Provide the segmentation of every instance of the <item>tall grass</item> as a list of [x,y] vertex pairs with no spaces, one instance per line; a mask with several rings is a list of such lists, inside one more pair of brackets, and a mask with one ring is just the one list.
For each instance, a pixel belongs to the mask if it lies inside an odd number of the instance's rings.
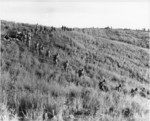
[[[102,36],[107,38],[118,38],[119,36],[123,36],[122,41],[127,42],[127,38],[122,35],[127,33],[120,30],[105,30],[97,29],[99,30],[86,29],[81,32],[80,30],[74,31],[64,32],[58,29],[51,34],[48,27],[46,32],[42,32],[43,29],[39,29],[38,34],[33,33],[36,26],[24,24],[17,24],[4,22],[2,26],[3,34],[7,33],[8,29],[11,32],[14,28],[20,31],[30,31],[32,28],[33,36],[33,42],[40,41],[46,46],[46,49],[51,49],[51,57],[57,52],[60,52],[60,59],[58,65],[54,65],[51,58],[47,58],[43,56],[38,55],[34,49],[27,47],[21,43],[18,43],[12,40],[10,41],[5,41],[2,39],[1,53],[0,88],[0,121],[17,121],[21,120],[36,121],[74,121],[72,120],[81,121],[148,121],[148,119],[142,119],[144,116],[149,114],[149,109],[143,107],[140,102],[145,103],[146,99],[142,101],[136,100],[130,96],[130,89],[126,86],[124,84],[121,91],[115,90],[115,86],[120,83],[122,84],[126,82],[128,86],[131,83],[129,79],[120,77],[121,70],[125,73],[121,75],[129,77],[128,73],[130,68],[134,66],[135,70],[133,73],[135,78],[138,70],[136,64],[131,63],[131,61],[124,57],[126,55],[121,49],[125,49],[127,51],[133,51],[133,57],[137,60],[134,62],[139,62],[139,53],[123,46],[117,50],[116,49],[118,45],[113,44],[104,39],[100,40],[94,38],[94,36],[98,37]],[[109,88],[107,93],[99,88],[99,83],[105,79],[106,81],[105,85]],[[85,68],[85,75],[81,78],[79,78],[77,73],[80,68]],[[68,59],[70,62],[69,71],[64,71],[63,64]],[[147,63],[147,59],[143,58],[144,62]],[[98,47],[103,47],[100,51]],[[127,91],[124,94],[122,90]],[[72,53],[76,53],[75,57]],[[146,52],[143,56],[147,56]],[[119,58],[115,56],[119,54]],[[140,95],[137,99],[141,99]],[[49,42],[53,43],[52,46]],[[38,28],[44,28],[41,26]],[[68,49],[70,53],[68,55]],[[42,61],[41,58],[45,58]],[[97,52],[98,55],[94,54]],[[145,66],[141,64],[140,66]]]

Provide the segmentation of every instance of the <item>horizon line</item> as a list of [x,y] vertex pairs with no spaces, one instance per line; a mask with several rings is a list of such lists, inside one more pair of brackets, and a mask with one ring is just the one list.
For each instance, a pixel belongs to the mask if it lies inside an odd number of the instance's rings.
[[135,28],[123,27],[125,28],[121,27],[114,27],[109,25],[104,27],[99,27],[97,26],[98,27],[94,26],[80,27],[76,27],[78,26],[74,27],[76,26],[72,27],[64,25],[59,26],[49,25],[45,24],[37,23],[23,22],[14,20],[6,20],[2,19],[0,20],[2,23],[2,21],[15,23],[16,24],[23,24],[36,25],[38,24],[40,26],[52,27],[52,26],[56,28],[62,28],[60,27],[65,26],[71,28],[87,29],[93,28],[96,29],[97,28],[101,29],[105,28],[104,29],[108,27],[111,29],[124,29],[137,30],[141,30],[145,29],[146,30],[150,30],[150,28],[144,28],[146,27],[139,28]]

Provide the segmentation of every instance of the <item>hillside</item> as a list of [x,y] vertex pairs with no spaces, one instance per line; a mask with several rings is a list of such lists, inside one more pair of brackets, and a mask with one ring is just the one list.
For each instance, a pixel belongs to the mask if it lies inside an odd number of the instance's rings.
[[[1,96],[0,98],[1,104],[5,104],[10,112],[15,114],[22,120],[31,120],[40,121],[44,120],[73,121],[82,121],[86,120],[91,121],[148,121],[150,118],[150,71],[150,64],[149,60],[150,56],[149,32],[142,30],[119,29],[103,28],[69,28],[65,27],[59,28],[10,22],[6,21],[1,21],[1,81],[0,90]],[[0,121],[2,116],[2,113],[0,113]],[[0,112],[4,111],[1,107]]]

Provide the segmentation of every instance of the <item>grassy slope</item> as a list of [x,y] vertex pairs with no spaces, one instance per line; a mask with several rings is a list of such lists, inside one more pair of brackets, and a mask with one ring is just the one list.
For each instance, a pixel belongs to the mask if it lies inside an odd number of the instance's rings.
[[[63,31],[59,28],[51,32],[49,26],[44,30],[44,26],[39,26],[38,34],[35,33],[35,25],[22,24],[10,22],[2,21],[1,29],[2,27],[1,35],[2,39],[1,44],[1,90],[2,94],[1,101],[7,105],[11,109],[12,107],[19,116],[23,115],[22,112],[29,118],[35,119],[46,112],[54,113],[53,115],[60,120],[69,120],[69,115],[80,120],[88,120],[112,121],[131,120],[148,121],[148,119],[144,119],[149,113],[150,108],[148,106],[150,103],[150,92],[149,88],[150,84],[150,76],[149,72],[150,66],[149,59],[150,55],[149,50],[149,33],[144,31],[136,30],[112,29],[98,29],[94,28],[78,29],[77,28],[72,31]],[[22,42],[15,39],[10,39],[10,41],[4,40],[4,35],[15,30],[22,31],[31,31],[32,35],[32,46],[28,47]],[[52,57],[48,58],[43,55],[39,56],[34,46],[37,41],[39,41],[44,44],[45,49],[50,49]],[[105,79],[106,81],[106,85],[110,91],[106,92],[99,89],[99,82]],[[59,62],[56,66],[53,63],[53,54],[60,53]],[[83,78],[79,78],[76,73],[80,68],[84,68],[85,74]],[[69,60],[69,70],[64,72],[63,64],[66,60]],[[133,96],[131,96],[131,90],[138,87],[138,92]],[[120,91],[114,89],[120,84],[123,85]]]

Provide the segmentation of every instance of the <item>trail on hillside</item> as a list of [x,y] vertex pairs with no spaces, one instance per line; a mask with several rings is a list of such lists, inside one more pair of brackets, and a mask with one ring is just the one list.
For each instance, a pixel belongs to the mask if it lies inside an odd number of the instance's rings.
[[71,120],[71,117],[77,120],[85,120],[90,119],[92,121],[99,119],[101,121],[109,120],[107,121],[148,121],[150,108],[148,105],[150,104],[150,65],[149,60],[150,56],[149,45],[149,31],[105,28],[88,28],[84,29],[74,28],[59,28],[25,24],[2,21],[1,30],[1,90],[2,91],[1,102],[5,102],[9,109],[14,109],[18,116],[24,119],[27,115],[35,120],[39,114],[37,113],[40,109],[43,119],[47,113],[47,118],[53,120],[56,118],[62,121]]

